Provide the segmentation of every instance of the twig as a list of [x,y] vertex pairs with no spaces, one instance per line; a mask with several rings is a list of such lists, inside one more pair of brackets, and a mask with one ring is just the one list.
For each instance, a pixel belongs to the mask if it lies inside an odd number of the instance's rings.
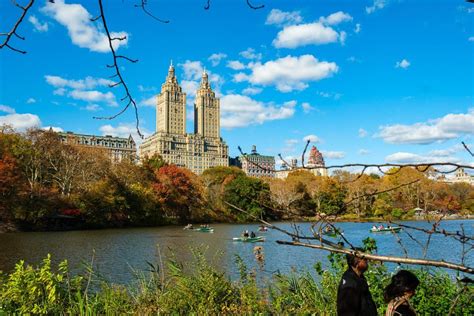
[[21,15],[14,25],[12,29],[7,33],[1,33],[0,36],[6,36],[6,37],[2,44],[0,44],[0,48],[1,50],[4,46],[14,51],[22,54],[26,54],[26,51],[20,50],[15,48],[9,44],[10,38],[14,35],[21,40],[25,40],[25,38],[21,36],[17,33],[17,29],[22,22],[26,15],[28,11],[32,6],[34,4],[34,0],[30,0],[30,2],[24,7],[20,5],[14,0],[12,0],[13,4],[17,7],[19,8],[23,11]]
[[162,23],[164,23],[166,24],[170,22],[169,20],[164,20],[159,18],[155,16],[150,12],[147,10],[146,6],[148,3],[148,1],[146,0],[141,0],[141,4],[136,4],[133,6],[141,8],[144,12],[144,13],[148,15],[154,19]]
[[247,0],[247,5],[251,8],[255,10],[259,9],[264,8],[264,5],[257,6],[253,6],[250,2],[250,0]]
[[121,111],[112,116],[106,117],[92,117],[95,119],[102,119],[111,120],[117,117],[122,114],[132,105],[133,105],[135,111],[136,125],[136,129],[138,134],[141,138],[145,138],[144,137],[139,128],[139,121],[137,104],[131,95],[128,87],[121,74],[120,69],[117,62],[117,59],[125,59],[135,64],[139,60],[134,60],[127,57],[121,55],[117,55],[112,43],[114,39],[115,40],[122,40],[126,38],[112,38],[109,31],[106,20],[103,7],[102,0],[98,0],[100,11],[100,16],[109,42],[109,46],[112,53],[113,59],[113,65],[106,65],[110,68],[114,68],[116,73],[114,76],[118,77],[119,80],[118,83],[112,86],[122,85],[127,95],[121,100],[129,99],[127,103]]

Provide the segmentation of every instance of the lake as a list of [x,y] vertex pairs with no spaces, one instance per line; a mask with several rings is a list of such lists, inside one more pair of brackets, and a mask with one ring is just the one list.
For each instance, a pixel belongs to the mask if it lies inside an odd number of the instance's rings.
[[[96,230],[59,232],[35,232],[0,234],[0,271],[10,271],[18,261],[22,259],[31,264],[37,264],[50,252],[54,263],[67,259],[73,269],[79,269],[83,261],[90,262],[94,255],[94,268],[108,279],[116,283],[129,283],[133,278],[133,270],[148,270],[147,262],[158,263],[160,256],[165,260],[173,255],[182,262],[192,260],[191,247],[207,247],[206,255],[216,266],[225,270],[231,278],[237,278],[238,272],[235,262],[235,254],[241,256],[250,268],[258,266],[253,253],[253,248],[258,245],[263,247],[265,262],[262,274],[267,275],[277,272],[288,272],[294,269],[311,269],[316,262],[320,261],[327,267],[327,252],[307,248],[277,245],[275,240],[291,240],[286,235],[274,230],[256,234],[266,236],[266,241],[262,243],[247,243],[233,242],[231,237],[238,237],[244,229],[257,231],[259,224],[213,224],[214,233],[204,233],[189,231],[177,226]],[[378,253],[386,255],[404,256],[404,252],[392,233],[368,233],[374,223],[359,223],[345,222],[335,224],[341,229],[348,240],[355,245],[361,245],[364,238],[370,236],[376,239],[378,247]],[[459,242],[441,235],[433,235],[428,252],[429,258],[454,262],[459,262],[462,250]],[[466,235],[474,236],[474,220],[454,220],[442,222],[442,227],[448,231],[458,231],[463,223]],[[422,248],[403,230],[397,235],[408,250],[410,255],[419,258],[423,257]],[[425,233],[409,230],[411,236],[423,243],[428,239]],[[430,228],[431,224],[423,221],[403,222],[402,223],[419,227]],[[311,223],[297,223],[300,230],[309,234]],[[472,250],[466,258],[465,265],[474,266],[474,258]],[[292,230],[292,223],[272,223],[288,230]]]

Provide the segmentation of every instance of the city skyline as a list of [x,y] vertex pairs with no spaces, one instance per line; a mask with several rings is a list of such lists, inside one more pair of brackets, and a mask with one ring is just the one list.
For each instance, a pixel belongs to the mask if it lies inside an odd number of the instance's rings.
[[[229,146],[230,157],[239,156],[238,147],[249,150],[254,143],[262,154],[299,158],[308,138],[322,151],[327,165],[355,162],[374,163],[399,163],[446,161],[469,164],[472,160],[460,142],[471,144],[474,131],[474,104],[473,100],[474,74],[474,32],[473,28],[474,6],[463,1],[440,1],[436,7],[425,1],[378,1],[316,3],[309,1],[288,4],[284,1],[262,2],[264,9],[253,10],[243,1],[227,2],[213,1],[209,10],[202,9],[203,3],[180,0],[176,6],[171,1],[150,2],[148,9],[158,17],[171,20],[169,24],[160,23],[147,16],[130,1],[119,3],[104,1],[110,29],[120,35],[128,35],[127,41],[118,47],[118,53],[140,60],[135,64],[119,61],[124,77],[139,107],[141,129],[148,137],[155,129],[154,108],[158,92],[171,60],[175,63],[178,81],[187,95],[187,132],[192,133],[194,95],[205,67],[213,87],[221,101],[221,134]],[[28,51],[25,56],[3,48],[0,52],[0,123],[10,123],[21,128],[37,125],[88,134],[126,136],[131,132],[137,142],[133,110],[111,121],[92,120],[93,116],[113,116],[121,107],[122,87],[108,88],[110,72],[105,66],[112,58],[103,40],[103,30],[86,18],[98,15],[95,2],[57,0],[55,4],[38,2],[18,30],[27,40],[14,40],[14,46]],[[1,2],[0,11],[7,13],[0,25],[4,31],[21,12],[8,2]]]

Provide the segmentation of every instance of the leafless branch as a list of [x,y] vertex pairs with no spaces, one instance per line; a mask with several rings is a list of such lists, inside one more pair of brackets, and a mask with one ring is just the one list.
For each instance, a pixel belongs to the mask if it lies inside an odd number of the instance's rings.
[[[371,260],[408,264],[439,267],[446,268],[467,273],[474,274],[474,268],[442,260],[431,260],[415,258],[408,258],[392,256],[386,256],[362,252],[355,249],[350,249],[343,247],[343,245],[332,242],[321,237],[321,235],[316,233],[317,237],[307,237],[299,235],[299,233],[295,234],[263,220],[224,200],[224,203],[231,207],[252,217],[263,224],[271,228],[282,232],[292,238],[292,241],[287,241],[277,240],[276,242],[279,244],[306,247],[328,251],[334,253],[351,254],[361,258],[365,258]],[[320,245],[301,242],[298,240],[318,240],[322,243]]]
[[114,68],[116,73],[113,75],[119,79],[117,83],[112,86],[122,85],[125,91],[126,95],[122,100],[128,100],[127,104],[123,107],[124,108],[113,116],[105,117],[94,117],[94,119],[103,119],[110,120],[115,118],[122,114],[132,105],[133,105],[135,112],[136,123],[136,127],[138,135],[142,138],[144,137],[139,128],[139,123],[138,110],[137,105],[131,94],[127,85],[122,76],[117,60],[120,59],[125,59],[133,63],[137,62],[139,60],[134,60],[127,57],[121,55],[117,55],[112,43],[115,38],[112,38],[110,34],[104,12],[102,0],[98,0],[100,11],[100,16],[109,42],[109,46],[113,57],[113,64],[108,68]]
[[464,147],[469,154],[474,157],[474,154],[465,143],[463,140],[462,142],[461,142]]
[[0,36],[5,36],[4,42],[0,44],[0,48],[1,50],[4,46],[14,51],[22,54],[26,54],[26,51],[20,50],[15,48],[9,44],[10,38],[14,35],[21,40],[25,40],[25,38],[21,36],[17,33],[17,29],[19,26],[23,21],[28,11],[32,6],[34,4],[34,0],[30,0],[28,4],[24,7],[20,5],[14,0],[11,1],[14,5],[22,10],[22,14],[21,15],[15,23],[11,30],[7,33],[1,33]]
[[[264,8],[264,5],[256,6],[254,6],[251,2],[250,4],[250,0],[246,0],[247,4],[250,8],[255,10],[259,9]],[[204,7],[205,10],[209,10],[210,8],[210,1],[212,0],[207,0],[207,1]]]
[[308,147],[310,143],[310,140],[307,140],[306,144],[302,153],[301,160],[303,169],[305,167],[304,164],[304,157]]
[[164,23],[166,23],[164,24],[171,22],[168,20],[164,20],[157,17],[147,10],[146,5],[148,4],[148,0],[141,0],[141,3],[139,4],[135,4],[135,7],[141,8],[144,12],[146,14],[159,22]]
[[252,5],[250,2],[250,0],[247,0],[247,5],[251,8],[255,10],[264,8],[264,5],[256,6]]
[[356,250],[352,250],[344,248],[335,248],[322,245],[304,243],[297,241],[287,241],[277,240],[277,244],[296,246],[306,247],[316,249],[325,250],[334,253],[351,254],[357,257],[378,261],[399,263],[406,264],[419,265],[439,267],[446,268],[471,274],[474,274],[474,268],[453,263],[441,260],[430,260],[414,258],[407,258],[391,256],[385,256],[374,254],[362,252]]

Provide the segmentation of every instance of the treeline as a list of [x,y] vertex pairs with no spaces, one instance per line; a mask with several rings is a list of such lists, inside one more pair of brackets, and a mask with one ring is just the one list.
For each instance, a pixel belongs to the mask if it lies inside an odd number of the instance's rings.
[[[145,159],[139,165],[126,160],[113,164],[104,150],[83,147],[62,143],[56,132],[33,129],[21,134],[4,126],[0,131],[0,224],[10,223],[24,229],[61,229],[91,227],[110,227],[160,225],[175,223],[221,221],[251,221],[256,217],[268,219],[284,219],[314,216],[319,213],[336,214],[356,217],[389,216],[400,218],[412,215],[413,209],[418,207],[428,212],[437,210],[471,214],[474,209],[474,188],[467,184],[448,184],[432,180],[425,174],[406,167],[392,176],[364,175],[356,181],[351,181],[357,176],[347,172],[337,172],[331,177],[318,177],[306,171],[291,172],[287,179],[259,179],[246,176],[242,170],[232,167],[219,167],[208,169],[200,177],[186,169],[167,164],[158,156]],[[419,182],[382,194],[373,194],[415,180]],[[237,205],[248,213],[242,213],[228,207],[224,201]]]

